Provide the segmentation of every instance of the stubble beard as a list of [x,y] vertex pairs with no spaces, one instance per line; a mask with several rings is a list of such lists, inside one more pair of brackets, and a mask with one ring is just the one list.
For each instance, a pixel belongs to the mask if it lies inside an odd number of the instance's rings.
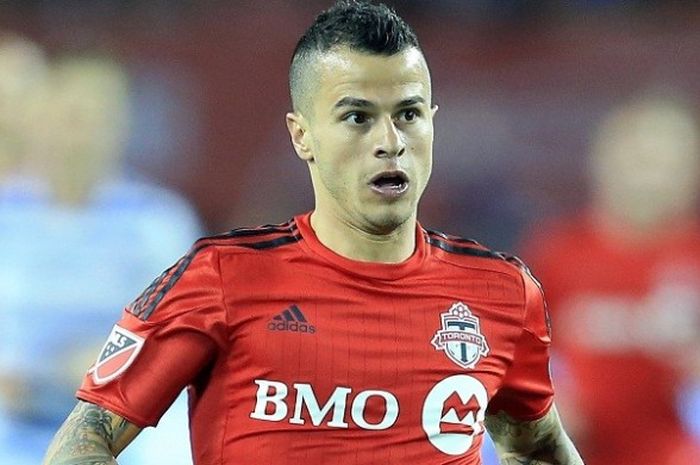
[[406,193],[412,198],[402,198],[390,201],[373,198],[373,194],[363,195],[357,195],[364,188],[368,189],[366,185],[352,186],[347,183],[340,182],[333,176],[320,170],[317,172],[320,186],[325,192],[326,201],[324,203],[329,208],[328,199],[334,204],[335,215],[352,227],[371,235],[386,236],[396,232],[409,221],[416,216],[417,200],[413,198],[414,193]]
[[410,198],[402,201],[392,202],[388,204],[374,205],[361,204],[362,227],[367,233],[375,235],[390,235],[401,229],[408,222],[415,217],[414,213],[415,207],[411,208],[405,205],[400,204],[404,202],[411,202]]

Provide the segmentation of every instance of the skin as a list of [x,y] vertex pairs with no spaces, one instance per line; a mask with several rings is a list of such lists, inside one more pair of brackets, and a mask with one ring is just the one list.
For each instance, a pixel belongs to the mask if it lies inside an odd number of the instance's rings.
[[502,411],[495,415],[486,415],[485,425],[495,445],[501,465],[584,465],[582,459],[564,430],[559,416],[555,406],[553,406],[542,418],[532,421],[518,421],[509,416]]
[[122,417],[94,404],[80,401],[69,415],[55,436],[47,452],[43,464],[60,465],[117,465],[115,458],[142,430],[137,426],[129,422]]
[[35,44],[21,37],[0,31],[0,181],[10,175],[22,170],[25,159],[30,153],[41,148],[41,143],[36,136],[36,118],[45,110],[45,90],[48,73],[48,67],[42,50]]
[[[295,112],[286,115],[287,126],[297,155],[309,165],[317,205],[310,221],[320,241],[336,253],[355,260],[396,263],[407,259],[414,252],[417,206],[432,171],[433,117],[437,109],[431,102],[430,74],[422,54],[416,49],[409,49],[392,56],[375,56],[340,48],[320,56],[314,66],[316,92],[312,100]],[[115,464],[114,457],[139,433],[139,428],[117,415],[97,406],[81,402],[62,426],[48,452],[44,465]],[[487,417],[486,425],[496,444],[502,464],[578,465],[583,463],[564,431],[554,408],[546,415],[537,421],[519,422],[502,413]],[[369,181],[380,172],[402,169],[409,177],[408,189],[401,197],[380,196],[369,187]]]
[[54,201],[62,205],[78,206],[89,202],[100,182],[117,176],[128,124],[128,84],[124,72],[117,64],[105,59],[77,57],[63,59],[55,65],[52,74],[50,94],[46,101],[42,136],[48,143],[51,156],[30,157],[29,161],[32,171],[38,173],[49,185]]
[[591,168],[594,186],[594,203],[602,223],[610,233],[627,241],[655,240],[666,227],[693,217],[700,189],[700,136],[692,113],[687,108],[672,100],[659,97],[641,99],[617,110],[605,119],[594,142]]

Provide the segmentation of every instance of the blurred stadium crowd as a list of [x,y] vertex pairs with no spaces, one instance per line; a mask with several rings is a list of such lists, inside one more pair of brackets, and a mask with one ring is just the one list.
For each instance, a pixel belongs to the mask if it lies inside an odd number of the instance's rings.
[[[700,10],[694,2],[585,0],[571,2],[512,0],[505,1],[388,1],[415,26],[432,70],[435,101],[441,106],[436,119],[435,169],[419,215],[423,224],[521,255],[544,285],[552,317],[555,350],[553,368],[561,413],[589,465],[618,464],[678,465],[695,461],[700,447],[700,234],[698,200],[700,192],[700,139],[697,115],[700,101]],[[313,207],[306,169],[293,155],[282,117],[289,107],[286,69],[297,37],[327,1],[95,1],[86,6],[75,1],[0,2],[0,449],[0,464],[38,464],[51,436],[74,403],[72,394],[124,305],[203,234],[282,220]],[[144,433],[120,460],[125,465],[153,463],[187,464],[185,400],[180,399],[158,428]]]

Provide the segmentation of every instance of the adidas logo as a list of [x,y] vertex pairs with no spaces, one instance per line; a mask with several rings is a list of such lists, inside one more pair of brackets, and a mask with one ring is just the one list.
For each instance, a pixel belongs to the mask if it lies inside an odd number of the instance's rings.
[[317,330],[314,326],[308,323],[300,308],[295,303],[278,315],[274,316],[267,326],[267,329],[273,331],[288,331],[313,334]]

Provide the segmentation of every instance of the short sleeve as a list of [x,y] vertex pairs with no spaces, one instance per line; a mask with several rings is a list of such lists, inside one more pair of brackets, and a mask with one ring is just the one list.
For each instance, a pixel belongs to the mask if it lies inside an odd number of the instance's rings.
[[525,299],[525,315],[522,331],[515,350],[513,361],[506,374],[503,384],[489,404],[489,413],[495,414],[501,411],[518,420],[529,421],[542,417],[552,407],[554,392],[549,367],[551,336],[550,325],[542,289],[526,268],[522,267]]
[[160,276],[132,303],[125,309],[119,322],[115,325],[97,359],[86,375],[77,393],[77,398],[99,405],[124,417],[140,427],[153,426],[185,387],[193,383],[205,370],[216,356],[220,348],[225,346],[225,310],[218,258],[215,247],[204,243],[197,243],[190,252]]

